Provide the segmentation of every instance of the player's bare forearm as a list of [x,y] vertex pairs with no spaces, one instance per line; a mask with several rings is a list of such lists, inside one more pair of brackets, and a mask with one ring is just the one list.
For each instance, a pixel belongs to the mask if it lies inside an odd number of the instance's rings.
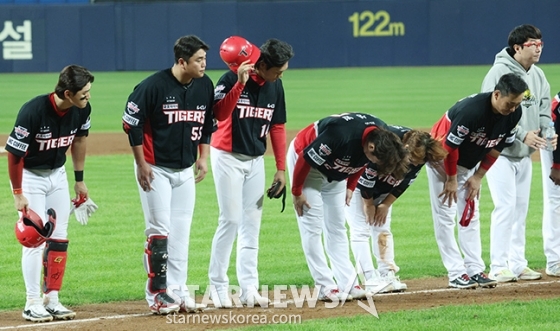
[[74,171],[84,171],[86,152],[86,136],[81,136],[79,137],[75,137],[72,143],[71,148],[71,152]]
[[377,208],[374,203],[373,199],[366,199],[362,198],[363,204],[363,209],[366,219],[366,223],[372,226],[375,222],[375,215],[377,211]]
[[132,146],[132,149],[135,161],[137,165],[137,178],[138,182],[144,191],[151,191],[151,181],[153,180],[154,176],[150,165],[145,161],[144,156],[143,149],[142,145]]

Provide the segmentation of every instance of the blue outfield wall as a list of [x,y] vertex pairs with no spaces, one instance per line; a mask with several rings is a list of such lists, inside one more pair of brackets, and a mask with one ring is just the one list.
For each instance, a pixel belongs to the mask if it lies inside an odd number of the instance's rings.
[[157,70],[171,65],[173,61],[172,45],[178,37],[188,34],[196,34],[209,44],[208,69],[221,69],[225,68],[217,53],[221,42],[230,35],[241,35],[259,45],[271,37],[284,40],[293,45],[296,55],[290,63],[291,68],[451,65],[490,64],[498,51],[506,45],[508,32],[516,25],[527,23],[534,24],[542,30],[546,44],[541,63],[560,63],[560,34],[558,14],[560,7],[558,0],[404,0],[362,1],[336,1],[236,2],[232,1],[188,2],[23,5],[0,5],[0,41],[1,52],[0,72],[56,72],[69,63],[81,64],[94,71],[137,70]]

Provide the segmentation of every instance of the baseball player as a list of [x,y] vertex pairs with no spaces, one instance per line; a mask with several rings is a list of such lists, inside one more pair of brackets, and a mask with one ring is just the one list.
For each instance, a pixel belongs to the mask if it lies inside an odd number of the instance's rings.
[[[391,217],[392,205],[406,190],[415,180],[424,164],[428,162],[433,164],[442,161],[447,153],[443,148],[442,144],[431,137],[429,133],[400,126],[387,126],[388,130],[396,134],[410,154],[410,162],[408,171],[403,179],[397,179],[392,175],[380,175],[375,164],[370,162],[359,179],[357,188],[349,205],[345,207],[346,218],[350,231],[351,246],[358,272],[364,274],[366,290],[376,288],[383,283],[389,282],[390,286],[383,288],[379,293],[392,292],[400,292],[406,290],[407,286],[395,275],[400,269],[394,261],[394,251],[393,236],[391,230]],[[371,240],[371,249],[377,261],[378,269],[374,268],[370,251],[370,238]],[[370,214],[366,215],[366,209]]]
[[[396,135],[384,129],[387,124],[372,115],[359,113],[346,113],[325,118],[313,123],[299,132],[289,146],[287,157],[294,204],[304,252],[315,285],[320,287],[319,299],[325,301],[351,300],[365,298],[366,292],[358,285],[356,273],[350,259],[345,223],[344,206],[349,203],[362,171],[369,161],[376,163],[381,174],[394,173],[397,178],[402,179],[406,171],[407,153]],[[332,270],[328,265],[325,255],[325,249],[330,261]],[[322,234],[326,242],[323,248]]]
[[[76,65],[68,65],[60,72],[59,80],[53,93],[37,96],[23,105],[17,116],[14,127],[6,143],[8,154],[8,169],[15,202],[15,208],[21,213],[30,209],[36,212],[45,224],[49,219],[46,211],[51,208],[56,212],[56,225],[53,233],[44,243],[35,248],[22,247],[22,269],[27,298],[22,317],[27,320],[35,322],[44,322],[56,319],[73,319],[76,313],[60,304],[58,292],[61,288],[66,264],[68,243],[67,232],[70,209],[70,196],[65,166],[66,152],[70,147],[74,172],[76,197],[88,197],[88,190],[84,182],[84,169],[86,149],[86,140],[90,127],[91,107],[89,103],[90,92],[94,77],[86,68]],[[41,270],[43,266],[43,287],[40,288]]]
[[[204,308],[191,298],[186,285],[190,229],[195,201],[195,184],[203,180],[208,170],[207,163],[210,139],[213,128],[212,106],[213,102],[213,83],[205,73],[207,45],[195,35],[180,37],[174,44],[175,63],[172,67],[155,73],[138,84],[129,96],[122,119],[135,159],[134,167],[146,226],[145,233],[147,240],[145,244],[144,265],[148,275],[145,293],[150,310],[155,314],[167,314],[178,311],[190,312]],[[197,160],[197,149],[200,153]]]
[[[553,152],[541,148],[540,152],[542,172],[543,192],[543,225],[542,229],[544,250],[547,261],[546,274],[550,276],[560,277],[560,179],[560,151],[557,147]],[[556,133],[560,133],[560,91],[552,101],[552,117],[555,124]]]
[[535,280],[541,278],[541,274],[528,267],[528,262],[525,257],[525,223],[528,210],[532,173],[532,165],[531,156],[537,149],[544,148],[546,143],[545,139],[539,136],[551,121],[550,110],[550,86],[542,70],[535,65],[539,60],[543,47],[542,37],[539,29],[531,25],[519,25],[511,31],[508,38],[508,46],[496,55],[494,64],[483,80],[481,92],[491,92],[501,76],[507,73],[515,73],[524,79],[528,86],[522,102],[522,115],[513,145],[504,149],[494,165],[486,175],[494,207],[491,216],[490,241],[490,253],[491,261],[489,277],[501,282],[521,280]]
[[270,38],[259,48],[241,37],[233,36],[223,42],[220,49],[220,56],[228,65],[230,70],[221,77],[216,85],[214,97],[214,113],[218,123],[218,128],[212,139],[211,148],[212,171],[215,183],[219,212],[218,226],[213,239],[209,270],[209,278],[212,288],[211,297],[216,307],[223,308],[232,308],[232,303],[229,294],[229,279],[227,274],[233,243],[237,236],[237,257],[236,270],[241,292],[240,299],[242,303],[251,306],[257,305],[266,307],[269,300],[258,294],[259,282],[257,267],[260,228],[265,181],[264,154],[266,150],[266,139],[269,133],[276,162],[276,171],[272,182],[280,182],[279,191],[285,186],[286,105],[281,77],[288,67],[288,63],[294,54],[291,46],[285,42]]
[[[514,74],[506,74],[500,78],[493,92],[475,94],[461,100],[451,107],[433,127],[431,133],[435,139],[441,139],[444,147],[448,152],[441,168],[428,163],[427,170],[435,234],[441,256],[448,273],[450,287],[464,289],[478,287],[495,287],[497,282],[488,278],[484,273],[485,265],[481,257],[480,227],[478,205],[481,180],[505,147],[512,145],[515,139],[516,127],[521,117],[521,102],[527,86],[523,79]],[[458,236],[463,258],[456,241],[454,231],[456,214],[459,220]]]

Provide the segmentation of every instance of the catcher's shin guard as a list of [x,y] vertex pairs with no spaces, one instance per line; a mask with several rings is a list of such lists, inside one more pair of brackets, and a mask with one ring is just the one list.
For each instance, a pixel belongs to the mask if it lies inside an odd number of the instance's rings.
[[168,241],[167,236],[156,235],[148,237],[145,251],[146,255],[146,264],[149,281],[148,289],[153,293],[162,292],[166,291],[167,285],[167,257],[168,259],[167,245]]
[[54,290],[59,291],[61,288],[66,265],[67,257],[68,240],[62,239],[48,239],[43,253],[44,278],[43,287],[43,292],[48,293]]

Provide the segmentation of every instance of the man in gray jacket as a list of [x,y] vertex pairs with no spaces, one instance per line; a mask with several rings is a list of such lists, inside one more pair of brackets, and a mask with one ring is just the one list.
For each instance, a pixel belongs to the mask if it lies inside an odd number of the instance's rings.
[[495,206],[491,216],[490,247],[491,262],[489,277],[500,282],[509,282],[518,280],[535,280],[541,278],[541,274],[529,268],[525,255],[525,226],[528,209],[532,174],[531,154],[537,150],[546,146],[546,140],[540,136],[551,120],[550,103],[550,86],[542,70],[535,65],[539,60],[544,46],[540,30],[534,26],[526,24],[515,27],[508,36],[508,46],[497,54],[493,65],[483,80],[481,92],[491,91],[501,76],[507,73],[515,73],[525,80],[529,88],[525,93],[522,103],[522,117],[519,123],[515,141],[512,146],[505,148],[486,176],[493,202]]

